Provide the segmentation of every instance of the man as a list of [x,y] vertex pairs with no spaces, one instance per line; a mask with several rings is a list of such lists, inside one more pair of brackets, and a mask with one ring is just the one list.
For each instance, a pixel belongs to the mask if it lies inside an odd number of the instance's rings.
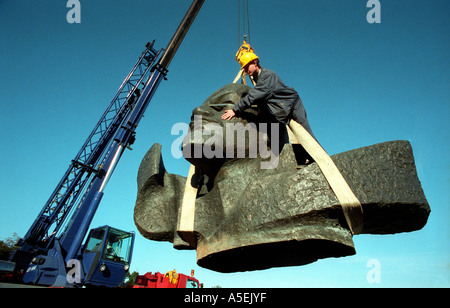
[[[286,86],[275,72],[266,68],[261,67],[258,56],[252,52],[247,52],[238,60],[246,74],[253,78],[256,83],[255,87],[249,90],[248,94],[239,101],[232,109],[226,110],[222,116],[223,120],[230,120],[237,115],[239,115],[246,109],[255,104],[259,107],[262,113],[268,114],[272,121],[287,125],[290,120],[294,120],[302,125],[308,132],[311,136],[315,138],[308,121],[306,112],[302,102],[296,90],[291,87]],[[300,159],[299,164],[304,164],[301,157],[305,157],[309,162],[313,161],[301,146],[296,152],[297,159]]]

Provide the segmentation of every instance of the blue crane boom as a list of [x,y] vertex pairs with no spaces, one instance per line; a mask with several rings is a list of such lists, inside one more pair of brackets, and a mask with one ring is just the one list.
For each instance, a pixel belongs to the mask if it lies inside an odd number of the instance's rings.
[[[128,270],[131,259],[131,251],[135,235],[106,226],[91,230],[84,246],[82,242],[88,232],[89,227],[102,198],[104,190],[125,149],[134,143],[136,128],[159,85],[167,74],[169,65],[202,5],[205,0],[194,0],[185,16],[165,50],[154,50],[154,42],[148,43],[135,65],[122,83],[110,104],[79,151],[27,233],[17,244],[21,247],[12,254],[10,260],[15,262],[16,270],[27,270],[23,277],[23,282],[57,286],[66,286],[70,284],[67,278],[68,264],[74,264],[74,260],[82,260],[83,270],[78,273],[78,278],[70,282],[80,285],[86,284],[112,286],[125,277],[125,271],[111,279],[111,272],[118,272],[114,269],[118,265]],[[129,251],[122,256],[107,254],[113,245],[117,251]],[[96,271],[101,271],[109,270],[109,276],[104,279]],[[98,249],[89,248],[90,243],[98,243]],[[122,247],[126,240],[129,248]]]
[[123,121],[132,111],[137,97],[141,90],[142,85],[148,81],[150,69],[161,51],[154,51],[153,44],[149,43],[130,72],[122,83],[110,104],[94,128],[65,173],[22,241],[31,246],[37,245],[41,248],[48,248],[52,244],[55,237],[60,230],[71,210],[90,189],[86,192],[87,184],[92,182],[93,177],[102,173],[100,166],[106,154],[106,150],[111,144],[118,129]]

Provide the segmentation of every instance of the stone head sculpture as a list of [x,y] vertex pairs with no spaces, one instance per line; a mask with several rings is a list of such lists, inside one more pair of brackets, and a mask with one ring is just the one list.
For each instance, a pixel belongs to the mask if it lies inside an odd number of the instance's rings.
[[[151,240],[172,242],[177,249],[196,249],[198,265],[220,272],[248,271],[281,266],[290,266],[308,264],[321,258],[346,256],[355,254],[355,246],[338,201],[315,162],[298,170],[292,146],[287,142],[285,129],[264,121],[265,117],[255,107],[232,122],[224,122],[220,117],[224,109],[238,102],[248,89],[246,85],[232,84],[223,87],[209,96],[202,105],[194,109],[189,132],[183,140],[183,155],[196,169],[195,176],[189,180],[198,188],[195,201],[194,228],[196,238],[194,244],[185,242],[177,232],[186,183],[186,177],[166,172],[161,155],[161,145],[154,144],[142,160],[138,174],[138,192],[134,216],[136,226],[142,235]],[[393,141],[354,150],[331,156],[364,208],[364,233],[382,234],[412,231],[422,228],[426,223],[430,210],[417,176],[411,146],[407,141]]]

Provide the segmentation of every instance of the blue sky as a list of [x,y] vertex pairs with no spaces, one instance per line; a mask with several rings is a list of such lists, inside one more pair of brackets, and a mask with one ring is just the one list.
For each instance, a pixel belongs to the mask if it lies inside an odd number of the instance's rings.
[[[310,265],[244,273],[222,274],[197,267],[194,251],[176,251],[170,243],[150,242],[137,234],[131,270],[165,272],[173,269],[186,274],[195,268],[197,278],[207,286],[244,287],[450,287],[449,162],[450,62],[450,22],[447,15],[450,5],[447,0],[381,1],[381,24],[368,24],[366,0],[352,1],[311,0],[293,1],[249,0],[252,44],[265,67],[275,70],[286,84],[296,88],[303,100],[313,132],[330,155],[390,140],[409,140],[412,144],[419,177],[432,211],[426,226],[421,231],[392,235],[359,235],[354,237],[357,254],[351,257],[321,260]],[[150,1],[136,0],[81,0],[81,24],[68,24],[66,1],[46,0],[42,1],[0,0],[0,99],[1,105],[0,196],[0,238],[25,234],[142,51],[146,43],[155,39],[157,48],[165,48],[191,2],[186,0]],[[137,189],[136,178],[140,161],[154,142],[162,143],[165,166],[169,172],[187,176],[189,165],[185,160],[173,158],[170,151],[172,142],[179,136],[171,136],[171,128],[176,123],[189,121],[192,110],[214,91],[233,80],[239,68],[233,57],[238,47],[237,28],[237,1],[207,0],[170,66],[167,80],[161,84],[137,130],[137,140],[132,150],[125,153],[108,186],[92,227],[108,224],[126,230],[135,230],[133,212]],[[369,283],[370,259],[380,263],[381,283]]]

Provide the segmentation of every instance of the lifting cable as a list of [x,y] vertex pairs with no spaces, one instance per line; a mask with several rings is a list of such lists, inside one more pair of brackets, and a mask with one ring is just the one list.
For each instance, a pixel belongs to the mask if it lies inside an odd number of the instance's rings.
[[[237,27],[238,43],[238,51],[235,56],[236,61],[240,62],[240,58],[244,54],[248,52],[253,52],[250,43],[250,22],[249,11],[248,0],[238,0],[238,23]],[[241,83],[246,84],[246,75],[242,67],[233,82],[235,83],[242,78]],[[254,86],[255,84],[254,79],[250,78]],[[241,43],[241,33],[243,37],[243,43]],[[242,21],[242,34],[241,31],[241,19]]]
[[[238,0],[238,24],[237,29],[238,27],[237,35],[238,33],[238,50],[241,45],[242,39],[242,37],[249,43],[251,42],[250,37],[250,22],[249,13],[248,0]],[[241,34],[241,18],[242,20],[242,36]]]

